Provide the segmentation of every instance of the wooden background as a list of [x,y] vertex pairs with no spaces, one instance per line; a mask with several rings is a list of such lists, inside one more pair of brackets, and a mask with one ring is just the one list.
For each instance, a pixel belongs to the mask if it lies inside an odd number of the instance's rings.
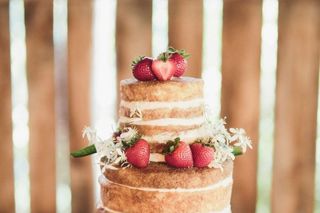
[[[320,1],[279,0],[278,35],[278,55],[276,89],[274,157],[271,205],[272,212],[278,213],[287,212],[299,212],[310,213],[314,211],[315,178],[315,157],[317,110],[320,34]],[[235,183],[232,200],[233,213],[255,213],[257,196],[257,168],[260,97],[260,65],[262,14],[262,0],[251,0],[247,2],[232,0],[225,0],[223,7],[221,116],[228,116],[230,126],[240,126],[245,128],[254,142],[254,149],[245,156],[236,160],[234,178]],[[56,207],[56,118],[54,58],[53,27],[53,1],[25,0],[25,19],[29,120],[30,136],[29,149],[31,212],[56,212]],[[66,95],[70,149],[74,150],[86,144],[81,138],[82,128],[90,123],[90,84],[93,13],[93,1],[83,0],[68,0],[67,81],[68,86]],[[1,137],[0,148],[1,152],[0,159],[0,212],[15,212],[13,160],[10,54],[9,0],[0,0],[0,133]],[[131,76],[129,66],[133,58],[138,55],[151,55],[152,47],[152,0],[118,0],[116,10],[116,37],[117,80]],[[202,68],[203,2],[199,0],[169,0],[169,44],[177,48],[183,48],[192,54],[188,75],[200,77]],[[93,186],[92,164],[89,158],[70,160],[70,166],[72,197],[72,212],[92,212],[95,205]]]

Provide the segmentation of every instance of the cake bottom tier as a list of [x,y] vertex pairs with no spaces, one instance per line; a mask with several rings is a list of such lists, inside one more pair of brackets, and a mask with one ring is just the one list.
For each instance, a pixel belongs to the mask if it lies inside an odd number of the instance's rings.
[[225,163],[223,171],[219,169],[207,168],[199,169],[195,168],[189,169],[178,169],[172,168],[160,163],[151,163],[147,168],[143,169],[130,168],[114,170],[107,169],[99,178],[99,182],[101,187],[101,208],[102,212],[108,212],[151,213],[169,213],[173,212],[188,213],[231,212],[230,206],[230,202],[232,187],[232,176],[233,164],[232,161]]

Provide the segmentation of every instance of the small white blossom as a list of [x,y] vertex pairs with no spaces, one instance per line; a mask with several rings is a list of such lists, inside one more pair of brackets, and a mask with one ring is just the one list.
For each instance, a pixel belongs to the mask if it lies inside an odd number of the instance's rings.
[[82,137],[84,138],[86,137],[89,142],[89,143],[94,144],[99,141],[101,141],[101,140],[97,135],[96,130],[89,127],[85,127],[83,130]]
[[252,143],[250,139],[246,134],[245,130],[241,128],[230,128],[230,132],[234,134],[233,135],[231,138],[231,141],[236,141],[233,145],[237,147],[241,147],[243,153],[245,153],[248,146],[251,150],[252,148]]
[[103,166],[105,167],[126,162],[126,157],[124,151],[124,149],[122,143],[120,143],[114,142],[112,138],[107,139],[103,140],[97,136],[96,130],[86,127],[83,132],[83,136],[88,138],[89,143],[96,145],[95,146],[96,150],[99,157],[99,159],[103,160]]
[[214,159],[213,160],[209,166],[210,167],[218,168],[222,169],[223,163],[229,160],[234,160],[235,158],[232,152],[234,150],[226,144],[218,141],[216,141],[213,146],[214,146],[215,151],[214,155]]
[[138,133],[136,129],[135,128],[127,127],[126,127],[122,132],[119,137],[120,140],[126,142],[130,142],[132,138],[136,137],[137,134],[138,136]]
[[225,118],[219,120],[214,122],[210,116],[210,111],[206,109],[206,113],[205,114],[206,118],[206,122],[204,126],[204,132],[207,137],[199,139],[201,143],[206,144],[214,148],[214,157],[213,161],[209,165],[209,167],[214,168],[218,168],[223,169],[223,163],[229,160],[234,160],[235,156],[233,152],[233,147],[241,147],[243,153],[246,151],[247,147],[252,148],[251,141],[246,135],[246,133],[243,129],[231,128],[229,130],[225,127],[226,123]]

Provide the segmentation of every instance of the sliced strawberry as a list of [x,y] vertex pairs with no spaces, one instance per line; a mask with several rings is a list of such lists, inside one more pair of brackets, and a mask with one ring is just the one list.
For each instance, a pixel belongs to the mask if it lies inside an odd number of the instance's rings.
[[125,150],[126,158],[127,156],[127,161],[134,166],[138,168],[144,168],[148,166],[150,157],[150,146],[147,141],[143,140],[144,139],[140,139],[135,142],[135,143]]
[[169,47],[167,53],[168,51],[169,56],[169,60],[171,61],[175,64],[176,68],[176,70],[174,74],[175,77],[179,77],[183,75],[185,72],[187,68],[187,60],[186,60],[190,55],[185,52],[185,50],[177,50],[172,47]]
[[214,150],[213,148],[200,143],[195,143],[191,145],[190,146],[192,153],[194,165],[195,167],[202,168],[207,166],[212,162],[214,155]]
[[152,59],[147,57],[142,56],[133,61],[132,66],[132,71],[134,76],[137,80],[144,81],[148,81],[155,80],[156,78],[152,71],[152,65],[153,61]]
[[157,78],[158,80],[163,81],[170,80],[173,76],[176,70],[176,67],[173,61],[168,60],[168,55],[167,53],[163,53],[159,55],[158,59],[154,60],[152,64],[152,70],[154,74]]
[[179,140],[181,139],[177,138],[173,141],[169,141],[167,142],[165,150],[164,149],[165,159],[166,163],[170,166],[178,168],[189,168],[193,166],[193,164],[192,153],[189,145],[184,142],[183,142]]

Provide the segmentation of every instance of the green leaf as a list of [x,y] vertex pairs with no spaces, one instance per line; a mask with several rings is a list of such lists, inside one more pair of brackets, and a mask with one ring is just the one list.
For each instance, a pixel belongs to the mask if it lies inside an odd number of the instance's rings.
[[72,157],[77,158],[87,156],[93,154],[97,152],[96,148],[94,144],[91,145],[76,151],[74,151],[70,153]]
[[191,54],[187,53],[184,49],[180,50],[174,48],[170,46],[169,45],[167,52],[169,55],[174,54],[172,53],[177,53],[181,55],[184,59],[188,59],[189,58]]
[[159,55],[157,58],[158,59],[165,62],[167,61],[170,55],[168,52],[164,52],[160,54]]
[[143,59],[146,57],[144,56],[139,56],[133,60],[131,66],[132,68]]
[[164,154],[168,154],[173,152],[178,146],[180,142],[180,138],[178,137],[173,140],[168,141],[165,146],[162,152]]

